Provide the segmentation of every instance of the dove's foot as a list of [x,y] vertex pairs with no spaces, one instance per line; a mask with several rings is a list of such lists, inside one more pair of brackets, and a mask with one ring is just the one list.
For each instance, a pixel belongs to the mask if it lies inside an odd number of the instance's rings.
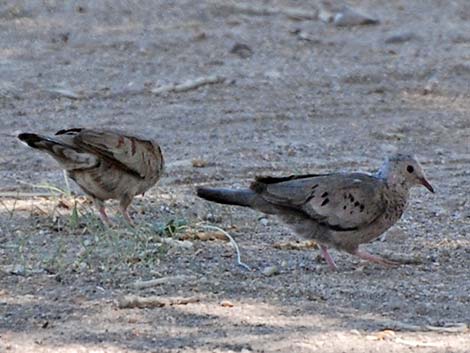
[[327,263],[330,269],[334,271],[338,270],[334,260],[329,253],[327,247],[323,245],[320,245],[321,254]]
[[127,195],[123,195],[121,199],[120,200],[119,208],[121,213],[126,221],[130,227],[134,227],[135,226],[133,221],[129,215],[127,210],[132,201],[132,197],[130,197]]
[[113,225],[113,224],[109,219],[106,212],[104,202],[95,198],[92,199],[95,206],[98,211],[99,215],[99,217],[104,226],[107,227],[111,228]]
[[398,266],[400,265],[400,263],[395,261],[390,260],[379,256],[375,255],[369,253],[364,250],[356,249],[352,254],[357,256],[362,259],[366,260],[373,263],[382,265],[387,267]]
[[135,225],[132,219],[128,213],[127,208],[122,208],[120,209],[121,213],[126,221],[129,225],[129,226],[134,227]]
[[111,227],[112,225],[112,223],[109,219],[106,213],[104,206],[100,206],[98,209],[99,213],[99,216],[102,222],[105,226]]

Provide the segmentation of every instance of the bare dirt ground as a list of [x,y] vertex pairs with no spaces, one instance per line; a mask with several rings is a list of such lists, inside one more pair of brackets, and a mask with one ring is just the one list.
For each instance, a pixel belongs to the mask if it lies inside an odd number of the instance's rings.
[[[470,117],[470,7],[467,0],[351,1],[350,5],[363,8],[381,20],[379,25],[342,28],[313,19],[300,21],[280,13],[263,14],[246,11],[227,1],[65,1],[0,1],[0,121],[2,125],[0,144],[0,352],[470,352],[470,238]],[[194,197],[195,185],[246,186],[256,174],[278,175],[349,170],[371,170],[379,166],[384,156],[397,148],[417,153],[437,193],[414,189],[409,210],[384,239],[367,246],[372,252],[400,254],[417,258],[417,264],[388,269],[363,263],[348,255],[332,251],[341,271],[332,274],[315,249],[289,250],[274,248],[277,242],[297,240],[279,221],[249,210],[210,204]],[[13,136],[22,131],[52,133],[61,128],[78,126],[118,128],[151,136],[161,143],[167,160],[167,172],[157,187],[133,204],[132,213],[139,227],[127,230],[118,214],[112,216],[122,227],[104,230],[83,197],[68,197],[54,192],[53,187],[65,189],[64,178],[53,159],[21,146]],[[203,221],[225,228],[238,240],[244,261],[254,268],[249,272],[237,266],[233,248],[225,240],[170,242],[161,239],[189,236],[181,225],[192,227]],[[199,302],[155,308],[119,309],[117,300],[126,295],[197,298]],[[153,94],[151,88],[211,75],[224,76],[225,82],[185,92]],[[279,1],[250,1],[253,6],[292,7],[315,11],[317,2]],[[133,282],[170,276],[169,282],[148,288],[134,288]],[[278,273],[267,277],[261,271],[269,266],[277,266]],[[77,200],[78,218],[72,213]]]

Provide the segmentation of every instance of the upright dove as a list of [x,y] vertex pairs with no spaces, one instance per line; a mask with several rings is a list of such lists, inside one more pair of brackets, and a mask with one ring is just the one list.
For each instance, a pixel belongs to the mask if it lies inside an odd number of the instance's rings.
[[120,210],[126,221],[132,225],[132,220],[129,215],[127,209],[136,195],[144,193],[158,182],[164,169],[164,160],[160,146],[155,142],[149,139],[138,137],[115,131],[78,128],[59,130],[54,136],[45,136],[33,133],[22,133],[17,137],[31,147],[47,153],[53,157],[67,173],[95,203],[102,221],[109,226],[110,222],[105,210],[104,201],[110,199],[119,199]]
[[345,173],[317,174],[282,177],[257,177],[248,189],[235,190],[229,189],[213,189],[201,187],[197,189],[197,196],[218,203],[248,207],[269,214],[277,215],[298,234],[308,239],[313,239],[318,242],[322,255],[331,269],[336,270],[337,266],[327,250],[331,247],[355,255],[365,260],[386,266],[397,265],[398,263],[367,252],[358,246],[373,241],[398,221],[407,207],[410,189],[421,184],[434,194],[433,188],[427,180],[421,166],[414,156],[399,154],[386,159],[379,171],[375,174],[359,173]]

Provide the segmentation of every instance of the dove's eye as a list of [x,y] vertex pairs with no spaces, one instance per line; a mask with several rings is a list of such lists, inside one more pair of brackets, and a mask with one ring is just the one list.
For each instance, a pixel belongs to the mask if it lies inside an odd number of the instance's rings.
[[408,165],[407,168],[407,172],[409,173],[413,173],[414,171],[414,167],[410,165]]

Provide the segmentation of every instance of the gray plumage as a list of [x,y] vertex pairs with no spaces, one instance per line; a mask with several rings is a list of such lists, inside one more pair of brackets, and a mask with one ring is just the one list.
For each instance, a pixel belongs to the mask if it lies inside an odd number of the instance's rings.
[[407,205],[410,188],[417,185],[423,185],[433,192],[431,185],[427,182],[421,167],[417,160],[412,156],[398,154],[386,160],[380,170],[374,175],[362,173],[339,173],[293,176],[284,178],[264,177],[257,177],[249,189],[237,190],[198,188],[197,193],[200,197],[215,202],[249,207],[265,213],[277,215],[298,234],[308,239],[314,239],[319,243],[322,253],[332,270],[337,268],[327,249],[331,247],[356,255],[366,260],[385,265],[394,265],[394,262],[368,253],[360,249],[358,245],[373,241],[399,220]]
[[104,207],[104,201],[110,199],[116,199],[120,201],[120,209],[126,220],[132,224],[127,209],[135,195],[142,194],[157,183],[163,171],[164,161],[162,153],[158,144],[148,139],[129,135],[115,131],[74,128],[75,129],[60,130],[53,137],[40,135],[32,133],[22,133],[17,137],[31,147],[45,152],[52,156],[75,182],[92,198],[97,206],[103,221],[109,223]]

